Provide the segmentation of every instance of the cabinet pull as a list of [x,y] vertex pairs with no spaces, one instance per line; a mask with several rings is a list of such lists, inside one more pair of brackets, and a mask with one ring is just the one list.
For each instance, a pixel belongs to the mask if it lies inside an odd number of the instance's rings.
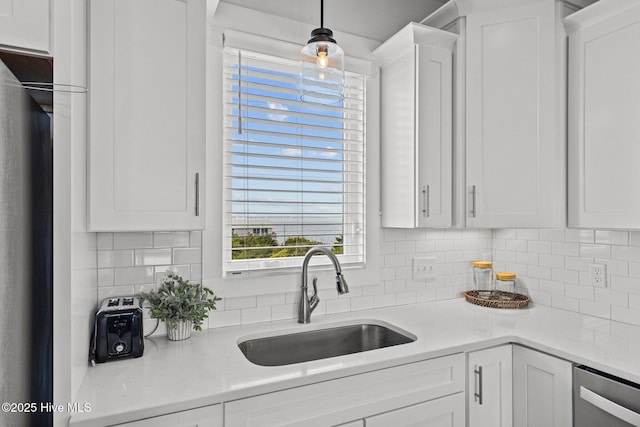
[[474,401],[477,401],[481,406],[483,403],[483,391],[482,366],[478,366],[478,368],[474,369],[474,373],[478,378],[476,382],[476,386],[478,390],[478,392],[474,392]]
[[199,177],[199,173],[196,173],[195,176],[195,216],[199,216],[200,212],[199,206],[200,204],[200,195],[199,197],[200,190]]
[[474,219],[476,216],[476,185],[472,185],[472,191],[471,189],[472,197],[472,205],[471,214]]
[[423,207],[422,212],[424,217],[429,217],[430,215],[430,187],[430,185],[423,186],[422,190],[423,198]]

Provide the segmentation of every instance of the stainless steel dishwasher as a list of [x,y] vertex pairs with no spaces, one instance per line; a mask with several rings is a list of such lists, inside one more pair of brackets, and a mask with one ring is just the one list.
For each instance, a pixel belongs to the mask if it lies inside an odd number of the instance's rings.
[[640,385],[625,380],[584,366],[575,366],[573,370],[573,379],[574,427],[617,427],[640,426]]

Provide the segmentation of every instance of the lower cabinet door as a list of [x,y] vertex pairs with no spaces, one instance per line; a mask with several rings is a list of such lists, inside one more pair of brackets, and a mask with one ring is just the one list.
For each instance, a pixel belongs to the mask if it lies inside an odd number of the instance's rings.
[[410,427],[414,426],[445,427],[465,427],[465,402],[464,393],[461,392],[450,396],[421,403],[374,416],[366,418],[365,421],[367,427]]
[[513,345],[513,397],[514,427],[571,427],[573,423],[572,416],[572,363],[531,349]]
[[513,422],[512,411],[512,345],[508,345],[472,352],[468,356],[468,427],[511,427]]
[[[398,366],[293,388],[227,402],[224,409],[225,427],[273,427],[277,426],[298,427],[323,427],[340,425],[365,418],[367,427],[371,425],[368,417],[394,413],[399,408],[410,408],[414,405],[439,401],[444,397],[463,394],[465,372],[464,368],[465,356],[461,353],[454,355]],[[436,415],[450,414],[449,409],[438,408],[439,403],[432,403]],[[464,415],[464,399],[461,408]],[[442,424],[460,426],[464,424]]]
[[205,407],[170,414],[116,425],[120,427],[222,427],[222,405],[218,404]]

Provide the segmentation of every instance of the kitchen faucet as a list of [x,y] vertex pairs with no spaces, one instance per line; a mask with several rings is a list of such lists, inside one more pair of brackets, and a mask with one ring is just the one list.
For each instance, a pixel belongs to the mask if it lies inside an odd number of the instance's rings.
[[322,253],[329,257],[333,264],[336,272],[336,282],[338,294],[349,293],[348,285],[341,272],[341,266],[335,254],[325,247],[319,246],[313,246],[305,255],[302,266],[302,273],[301,296],[298,313],[298,323],[310,323],[310,315],[317,306],[320,300],[317,294],[317,277],[314,277],[312,284],[313,284],[314,292],[310,299],[308,296],[308,265],[311,258],[314,254]]

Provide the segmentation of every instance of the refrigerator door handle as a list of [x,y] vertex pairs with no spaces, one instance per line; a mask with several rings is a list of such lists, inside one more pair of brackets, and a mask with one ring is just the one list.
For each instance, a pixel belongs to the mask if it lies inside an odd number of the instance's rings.
[[580,385],[580,397],[584,400],[615,417],[633,425],[634,426],[640,426],[640,414],[637,413],[614,402]]

